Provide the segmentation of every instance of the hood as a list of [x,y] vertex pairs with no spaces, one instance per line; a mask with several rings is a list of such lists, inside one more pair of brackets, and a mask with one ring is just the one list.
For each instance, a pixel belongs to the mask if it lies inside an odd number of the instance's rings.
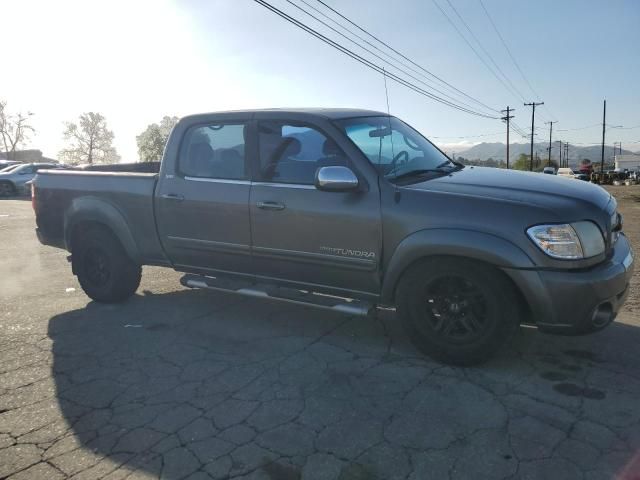
[[611,195],[604,189],[596,185],[580,180],[539,173],[483,167],[468,166],[449,175],[406,186],[406,188],[492,198],[524,203],[547,207],[563,199],[573,203],[577,202],[590,204],[604,211],[611,199]]

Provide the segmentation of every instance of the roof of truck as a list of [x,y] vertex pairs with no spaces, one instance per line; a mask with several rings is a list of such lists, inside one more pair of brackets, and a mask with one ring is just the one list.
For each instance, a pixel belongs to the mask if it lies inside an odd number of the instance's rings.
[[190,115],[184,118],[204,116],[204,115],[227,114],[239,113],[248,114],[270,112],[282,114],[303,115],[313,115],[320,116],[331,119],[340,119],[357,117],[380,116],[387,116],[387,113],[371,110],[351,108],[270,108],[266,109],[258,109],[236,110],[215,112],[211,112],[203,114]]

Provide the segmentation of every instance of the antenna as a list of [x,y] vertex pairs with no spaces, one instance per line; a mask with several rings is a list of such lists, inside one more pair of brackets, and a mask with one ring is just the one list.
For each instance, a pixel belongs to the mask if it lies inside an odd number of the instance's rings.
[[383,74],[385,91],[386,99],[387,112],[390,117],[390,112],[389,99],[387,83],[386,74],[386,70],[383,68],[382,67]]
[[[386,72],[385,68],[382,68],[385,90],[387,108],[388,118],[388,123],[391,146],[392,162],[395,157],[393,142],[393,133],[391,123],[388,88],[387,85]],[[382,146],[382,136],[381,139],[380,150]],[[396,166],[393,166],[393,169],[396,170]],[[381,155],[379,156],[380,160],[381,160]]]

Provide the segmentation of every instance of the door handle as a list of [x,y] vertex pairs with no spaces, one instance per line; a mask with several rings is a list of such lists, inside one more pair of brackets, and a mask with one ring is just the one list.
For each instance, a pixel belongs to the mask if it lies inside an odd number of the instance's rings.
[[161,198],[171,200],[179,201],[183,201],[184,200],[184,196],[179,194],[167,193],[168,194],[163,194],[162,193]]
[[281,203],[275,202],[269,202],[271,201],[263,202],[261,201],[256,204],[258,208],[266,210],[281,210],[285,209],[285,205]]

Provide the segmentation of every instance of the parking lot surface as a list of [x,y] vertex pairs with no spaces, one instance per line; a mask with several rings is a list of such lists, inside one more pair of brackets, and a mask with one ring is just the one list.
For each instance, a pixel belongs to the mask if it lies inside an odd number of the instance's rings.
[[[581,337],[546,336],[529,327],[521,329],[509,347],[490,363],[476,368],[448,368],[423,357],[411,346],[391,311],[380,311],[375,318],[357,318],[306,308],[183,288],[178,284],[179,274],[166,269],[146,268],[137,297],[121,305],[98,305],[84,295],[71,271],[64,251],[42,246],[35,239],[33,213],[27,200],[0,201],[0,479],[98,479],[151,478],[354,479],[583,479],[640,479],[640,306],[637,280],[627,307],[612,326],[597,334]],[[640,203],[631,194],[620,202],[636,252],[640,250]]]

